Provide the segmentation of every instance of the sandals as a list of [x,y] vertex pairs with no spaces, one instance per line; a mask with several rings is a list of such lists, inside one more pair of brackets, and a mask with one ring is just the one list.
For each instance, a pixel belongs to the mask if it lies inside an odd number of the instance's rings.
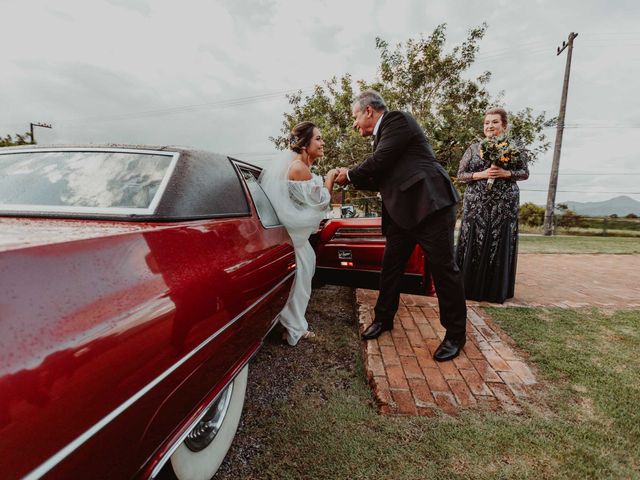
[[[311,339],[316,337],[316,334],[312,331],[308,330],[299,338],[302,339]],[[286,330],[282,333],[282,339],[287,342],[288,342],[288,334]]]

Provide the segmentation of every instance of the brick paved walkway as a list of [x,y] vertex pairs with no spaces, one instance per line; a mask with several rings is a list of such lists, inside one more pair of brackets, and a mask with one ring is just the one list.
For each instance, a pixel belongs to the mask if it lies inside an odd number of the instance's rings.
[[518,266],[515,295],[513,299],[507,301],[504,305],[555,306],[569,308],[588,307],[592,306],[600,308],[611,309],[640,308],[640,255],[606,255],[546,254],[519,254],[518,259]]
[[[513,342],[492,321],[481,307],[489,303],[468,302],[467,342],[460,356],[449,362],[436,362],[431,358],[445,332],[439,321],[437,302],[435,298],[403,294],[393,330],[382,334],[377,340],[363,342],[366,371],[381,413],[408,415],[432,415],[438,410],[455,415],[461,407],[482,407],[516,412],[520,411],[519,400],[529,396],[533,387],[537,383],[534,371],[512,346]],[[504,306],[551,306],[565,308],[589,307],[608,308],[640,308],[640,255],[552,255],[526,254],[519,256],[516,296]],[[377,291],[358,289],[357,296],[361,332],[371,323]]]

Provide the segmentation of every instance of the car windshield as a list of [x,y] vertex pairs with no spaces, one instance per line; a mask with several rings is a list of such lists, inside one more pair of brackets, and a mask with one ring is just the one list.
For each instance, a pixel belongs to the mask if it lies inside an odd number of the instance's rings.
[[0,211],[52,213],[63,212],[109,214],[149,214],[153,212],[173,166],[174,153],[127,151],[84,150],[80,151],[32,151],[0,153]]

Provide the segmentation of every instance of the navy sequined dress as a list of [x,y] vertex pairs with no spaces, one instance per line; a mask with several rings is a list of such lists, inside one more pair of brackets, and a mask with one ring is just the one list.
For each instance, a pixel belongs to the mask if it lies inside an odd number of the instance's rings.
[[480,157],[480,143],[474,143],[466,151],[460,163],[457,180],[467,183],[464,197],[462,222],[456,250],[456,260],[464,275],[466,299],[502,303],[505,299],[513,297],[516,273],[518,232],[519,189],[516,182],[527,179],[529,175],[527,164],[528,154],[522,147],[512,170],[512,177],[495,179],[492,189],[487,190],[487,179],[472,180],[473,173],[481,172],[490,166],[490,162]]

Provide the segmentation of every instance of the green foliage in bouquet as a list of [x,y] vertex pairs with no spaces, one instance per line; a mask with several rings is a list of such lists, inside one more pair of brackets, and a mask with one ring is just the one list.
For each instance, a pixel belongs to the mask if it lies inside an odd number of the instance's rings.
[[[486,138],[480,142],[480,157],[489,161],[492,165],[496,165],[506,170],[515,170],[515,164],[516,158],[520,155],[520,151],[506,135],[494,137],[490,137]],[[495,178],[488,178],[486,187],[489,191],[493,186]]]
[[520,151],[506,135],[500,135],[502,136],[485,138],[480,144],[480,152],[481,158],[490,161],[491,164],[496,165],[504,169],[511,170],[515,169],[514,165],[517,158],[520,154]]

